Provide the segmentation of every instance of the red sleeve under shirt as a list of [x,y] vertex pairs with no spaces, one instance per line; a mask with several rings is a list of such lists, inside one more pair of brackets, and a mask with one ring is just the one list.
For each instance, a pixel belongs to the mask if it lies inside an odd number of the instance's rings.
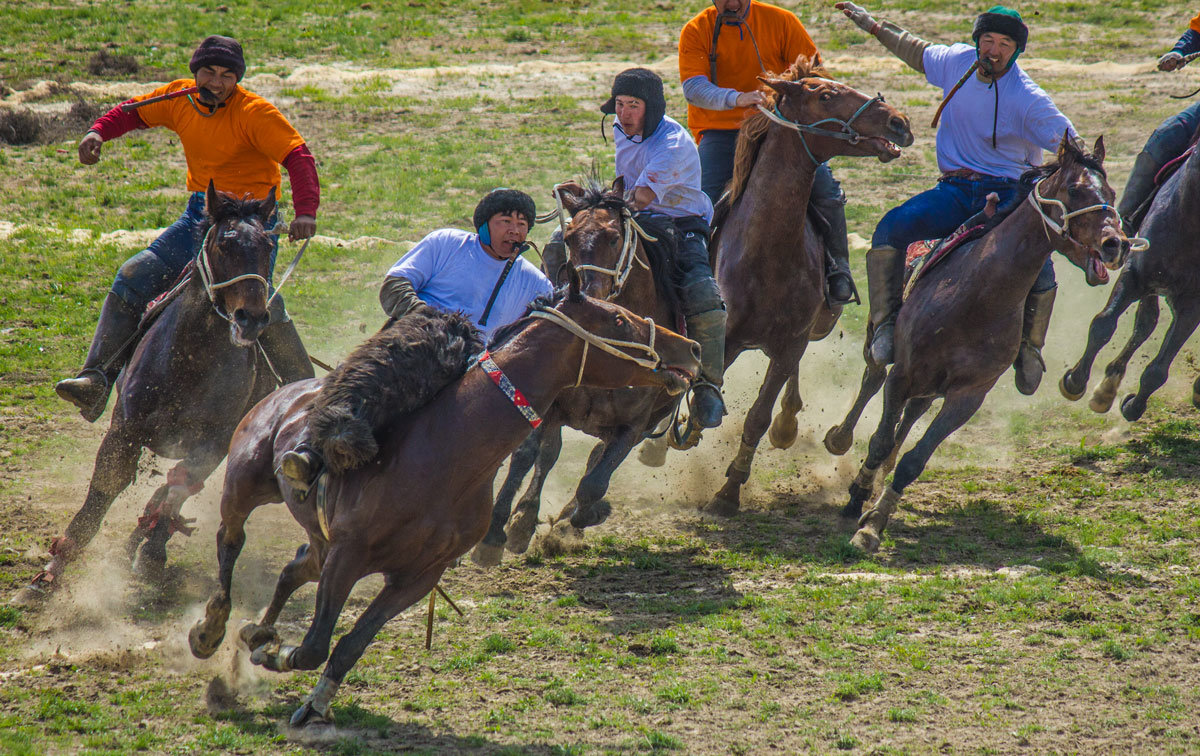
[[[287,170],[291,184],[293,210],[296,216],[307,215],[315,218],[320,200],[320,186],[314,157],[303,143],[291,151],[282,162],[283,167]],[[141,118],[136,110],[127,112],[118,105],[98,118],[89,130],[95,132],[106,142],[135,130],[149,128]]]

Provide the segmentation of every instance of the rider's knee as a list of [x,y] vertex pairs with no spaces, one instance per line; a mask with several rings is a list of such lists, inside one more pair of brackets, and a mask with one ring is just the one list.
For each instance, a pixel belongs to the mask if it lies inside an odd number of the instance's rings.
[[702,313],[724,308],[724,304],[719,287],[710,274],[708,277],[696,279],[682,286],[684,316],[689,317]]
[[148,251],[143,251],[130,258],[121,266],[114,280],[112,291],[127,303],[136,308],[143,308],[154,298],[165,291],[177,273],[169,268],[159,257]]
[[269,320],[269,324],[285,323],[291,320],[290,316],[286,309],[285,303],[282,295],[275,293],[268,306]]
[[1056,278],[1052,260],[1049,258],[1039,273],[1030,293],[1042,293],[1048,291],[1056,286]]

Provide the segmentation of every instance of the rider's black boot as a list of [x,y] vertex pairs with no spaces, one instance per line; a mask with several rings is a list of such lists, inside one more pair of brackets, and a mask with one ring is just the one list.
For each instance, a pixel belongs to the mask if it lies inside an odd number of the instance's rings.
[[846,221],[844,204],[838,200],[819,204],[819,211],[828,224],[823,238],[833,264],[826,274],[828,289],[828,299],[831,306],[843,305],[856,301],[857,293],[850,270],[848,260],[849,253]]
[[693,388],[690,406],[690,412],[694,422],[701,427],[710,428],[719,426],[725,413],[725,408],[720,389],[723,383],[725,331],[727,315],[723,307],[690,316],[686,320],[689,337],[701,345],[701,372],[700,379]]
[[312,364],[293,322],[287,314],[282,297],[276,296],[270,303],[270,323],[261,333],[258,340],[273,369],[284,384],[315,377]]
[[1135,235],[1141,220],[1137,212],[1142,205],[1150,196],[1154,188],[1154,179],[1163,166],[1149,153],[1143,150],[1137,157],[1118,204],[1118,212],[1122,219],[1125,232],[1129,237]]
[[893,335],[895,322],[901,303],[905,261],[903,252],[890,246],[872,248],[866,255],[870,316],[874,329],[870,350],[872,360],[879,365],[891,364],[894,357]]
[[278,471],[301,497],[306,497],[312,484],[323,467],[323,461],[320,455],[307,444],[306,440],[302,440],[295,448],[284,453],[281,457]]
[[1044,292],[1030,293],[1025,301],[1021,344],[1014,366],[1016,386],[1022,394],[1032,395],[1037,389],[1045,369],[1045,364],[1041,354],[1050,322],[1057,286]]
[[98,324],[83,369],[76,378],[61,380],[55,387],[57,395],[79,407],[81,416],[88,422],[93,422],[103,414],[112,386],[128,356],[127,342],[133,337],[140,320],[140,313],[110,290],[103,304]]

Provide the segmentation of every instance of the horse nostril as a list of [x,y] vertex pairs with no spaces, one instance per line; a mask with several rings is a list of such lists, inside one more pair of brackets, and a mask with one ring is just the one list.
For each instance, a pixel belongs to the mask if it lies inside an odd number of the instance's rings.
[[240,327],[244,328],[248,326],[250,321],[250,314],[243,308],[237,308],[233,314],[234,320]]
[[698,343],[693,343],[691,347],[691,355],[697,362],[701,362],[701,349]]

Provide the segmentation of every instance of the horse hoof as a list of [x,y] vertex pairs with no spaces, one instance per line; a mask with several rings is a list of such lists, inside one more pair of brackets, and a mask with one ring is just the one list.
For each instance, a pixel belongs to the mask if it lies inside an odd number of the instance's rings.
[[880,542],[879,536],[872,531],[862,528],[857,531],[850,541],[851,545],[859,550],[869,554],[875,553],[878,549]]
[[724,518],[728,518],[736,516],[740,509],[740,504],[739,500],[727,498],[717,493],[701,511],[705,514],[712,515]]
[[839,518],[848,521],[856,526],[862,515],[863,501],[855,501],[851,500],[839,512]]
[[611,515],[612,507],[608,501],[602,499],[587,506],[577,506],[575,513],[570,518],[570,524],[581,531],[589,527],[593,527],[603,523]]
[[779,449],[789,449],[795,442],[798,435],[798,423],[795,417],[791,415],[781,414],[775,418],[769,429],[769,440],[773,447]]
[[278,634],[274,626],[263,626],[247,622],[239,631],[239,640],[249,651],[254,651],[268,645],[279,642]]
[[221,628],[219,633],[208,634],[207,629],[207,620],[201,620],[194,625],[189,632],[188,639],[190,650],[197,659],[208,659],[214,654],[224,638],[224,627]]
[[540,541],[540,549],[543,555],[550,557],[555,557],[579,552],[587,548],[584,539],[584,531],[572,525],[567,521],[558,521]]
[[332,725],[334,722],[330,708],[323,712],[318,711],[313,707],[312,702],[306,701],[302,706],[295,711],[289,721],[289,725],[294,728],[301,728],[313,726]]
[[133,566],[133,573],[143,582],[153,584],[161,583],[166,573],[167,554],[165,548],[154,547],[148,542],[141,547]]
[[1128,421],[1136,421],[1143,415],[1146,408],[1145,403],[1139,400],[1136,394],[1129,394],[1122,403],[1120,409],[1122,416]]
[[471,551],[471,558],[472,562],[481,567],[488,568],[498,566],[501,562],[504,549],[504,545],[492,545],[481,542]]
[[1072,374],[1069,372],[1063,375],[1059,382],[1059,386],[1060,392],[1064,397],[1070,401],[1076,401],[1082,397],[1086,390],[1086,386],[1078,387],[1077,390],[1072,386],[1069,378]]
[[845,430],[840,426],[836,426],[828,431],[824,439],[824,447],[833,455],[840,456],[848,452],[853,442],[853,434],[852,430]]
[[511,553],[522,554],[527,550],[537,527],[537,512],[530,507],[529,509],[519,509],[516,515],[505,530],[507,540],[504,547]]
[[657,468],[665,465],[668,448],[665,438],[648,439],[641,444],[638,455],[638,459],[641,464],[648,467]]
[[1112,393],[1102,394],[1099,388],[1092,396],[1089,401],[1088,406],[1090,410],[1098,414],[1105,414],[1110,410],[1115,397]]

